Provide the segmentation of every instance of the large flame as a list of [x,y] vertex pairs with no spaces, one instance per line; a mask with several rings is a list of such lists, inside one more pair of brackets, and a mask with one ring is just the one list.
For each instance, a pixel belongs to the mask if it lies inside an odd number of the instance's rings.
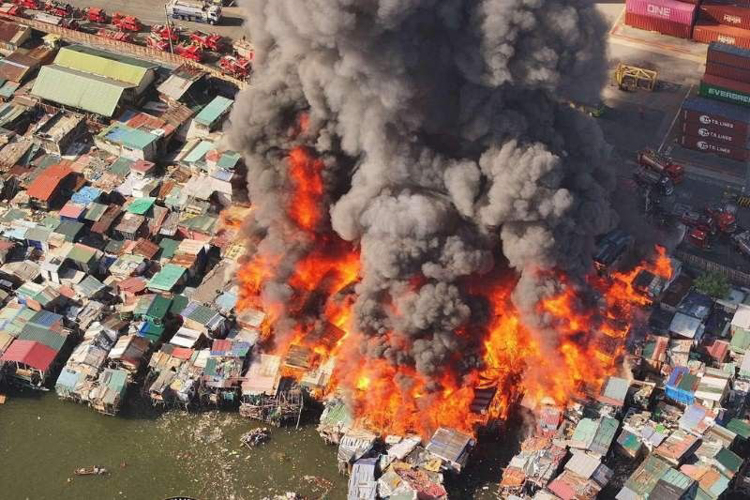
[[[615,371],[622,354],[625,339],[638,307],[650,303],[632,284],[643,269],[668,280],[673,272],[664,248],[657,248],[655,262],[642,264],[627,272],[616,272],[606,277],[592,276],[587,284],[601,296],[600,301],[582,300],[577,287],[561,272],[554,276],[562,291],[539,302],[537,312],[545,326],[527,326],[510,298],[517,279],[511,271],[467,282],[464,292],[484,296],[493,312],[489,323],[477,328],[463,326],[456,334],[473,339],[480,351],[466,355],[476,355],[482,360],[471,368],[458,369],[461,360],[451,360],[444,372],[428,380],[414,368],[364,356],[359,348],[367,341],[351,322],[354,295],[348,292],[359,279],[360,261],[356,248],[341,240],[325,225],[323,163],[302,146],[289,153],[289,171],[292,184],[287,216],[300,230],[310,235],[308,249],[283,280],[294,292],[283,305],[262,296],[265,284],[279,277],[283,257],[257,253],[239,270],[238,279],[241,286],[239,308],[263,307],[268,315],[263,329],[271,340],[268,349],[282,356],[293,346],[309,347],[315,367],[335,357],[337,365],[326,392],[343,392],[361,425],[381,433],[429,435],[437,426],[447,426],[470,433],[489,420],[505,417],[513,402],[522,395],[538,400],[547,397],[562,405],[598,390],[606,377]],[[494,391],[494,398],[484,413],[473,413],[471,407],[478,391]],[[283,312],[296,319],[291,331],[276,324]],[[394,334],[389,338],[392,344],[410,341]],[[415,279],[411,287],[420,288],[427,280]],[[556,334],[544,336],[543,328],[553,329]]]

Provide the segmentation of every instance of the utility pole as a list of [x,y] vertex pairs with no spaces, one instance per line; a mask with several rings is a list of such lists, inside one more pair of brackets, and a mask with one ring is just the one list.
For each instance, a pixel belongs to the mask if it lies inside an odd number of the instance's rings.
[[164,7],[165,16],[169,45],[171,54],[174,55],[173,43],[172,39],[172,35],[174,31],[167,9],[167,5],[165,2]]

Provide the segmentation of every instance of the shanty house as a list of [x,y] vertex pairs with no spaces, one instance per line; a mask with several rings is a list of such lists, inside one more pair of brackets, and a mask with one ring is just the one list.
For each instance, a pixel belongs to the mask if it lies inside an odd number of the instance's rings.
[[33,388],[42,388],[53,370],[53,366],[58,354],[56,350],[40,342],[30,340],[16,339],[3,354],[0,361],[9,376],[18,381]]
[[436,430],[426,448],[431,453],[444,461],[448,468],[460,472],[465,465],[471,450],[475,446],[475,441],[471,436],[449,428],[441,427]]
[[37,176],[27,189],[27,193],[33,203],[43,210],[49,210],[53,208],[61,206],[68,195],[73,186],[74,180],[72,171],[69,167],[59,164],[55,164],[45,169],[42,173]]
[[378,484],[376,480],[376,474],[378,466],[378,458],[359,459],[353,466],[349,480],[347,500],[376,500],[378,497]]
[[44,150],[51,154],[63,155],[68,148],[81,136],[86,132],[86,126],[84,118],[81,115],[63,111],[58,111],[51,114],[46,114],[35,126],[33,132],[34,136],[39,142]]
[[159,136],[149,132],[134,128],[128,126],[119,122],[115,122],[107,127],[94,138],[95,145],[100,148],[117,156],[120,156],[134,160],[153,160],[157,153]]
[[7,56],[16,50],[22,45],[31,37],[32,29],[28,26],[18,23],[2,20],[0,23],[0,54]]
[[127,389],[129,373],[125,370],[121,369],[105,369],[100,374],[94,386],[89,395],[89,400],[91,407],[103,414],[113,416],[117,414],[125,397]]
[[153,276],[148,282],[147,286],[151,291],[166,293],[173,291],[174,287],[184,282],[186,274],[186,268],[172,264],[165,264],[160,271]]
[[121,368],[127,371],[130,381],[137,374],[150,347],[150,342],[147,338],[134,335],[121,336],[107,357],[111,368]]
[[193,119],[187,134],[188,139],[195,137],[206,137],[212,132],[218,129],[222,122],[228,115],[234,101],[217,95],[213,100],[206,105]]

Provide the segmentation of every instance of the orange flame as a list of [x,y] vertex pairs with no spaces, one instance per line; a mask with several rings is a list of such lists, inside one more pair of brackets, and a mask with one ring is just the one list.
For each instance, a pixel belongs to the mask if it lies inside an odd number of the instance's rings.
[[324,186],[321,174],[324,167],[323,161],[312,157],[304,147],[296,147],[289,153],[289,176],[294,186],[294,191],[287,210],[290,217],[300,228],[309,231],[314,231],[322,220],[321,200],[324,193]]

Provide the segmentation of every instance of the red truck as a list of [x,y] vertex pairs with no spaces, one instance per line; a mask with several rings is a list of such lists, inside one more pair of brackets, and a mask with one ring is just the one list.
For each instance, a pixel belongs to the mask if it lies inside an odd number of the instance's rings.
[[72,5],[54,1],[48,1],[44,6],[44,11],[52,15],[63,18],[67,17],[72,16],[73,12]]
[[141,31],[142,27],[141,23],[137,17],[131,16],[126,15],[119,12],[115,12],[112,17],[112,24],[122,31],[128,31],[137,32]]
[[174,50],[176,54],[188,59],[198,62],[201,62],[203,58],[203,52],[200,46],[194,44],[190,45],[181,44],[174,47]]
[[90,22],[98,23],[103,24],[107,23],[107,16],[103,8],[98,8],[90,7],[85,10],[86,19]]
[[168,42],[171,39],[173,43],[177,43],[179,40],[179,34],[177,30],[173,27],[165,25],[155,25],[151,27],[151,33],[159,37],[160,39]]
[[667,176],[671,179],[674,184],[678,184],[684,180],[684,167],[677,163],[667,156],[650,149],[641,150],[637,155],[637,160],[640,165]]
[[223,49],[223,37],[217,34],[211,34],[200,31],[195,31],[190,34],[190,41],[195,44],[200,46],[202,49],[217,52]]
[[15,4],[26,9],[35,10],[42,10],[42,4],[37,0],[14,0]]
[[227,55],[221,58],[219,62],[220,67],[223,73],[239,79],[245,79],[249,76],[251,69],[251,61],[242,57],[232,56]]
[[716,228],[723,233],[727,234],[731,234],[735,232],[737,228],[735,210],[728,206],[720,204],[711,204],[706,207],[705,211],[715,222]]

